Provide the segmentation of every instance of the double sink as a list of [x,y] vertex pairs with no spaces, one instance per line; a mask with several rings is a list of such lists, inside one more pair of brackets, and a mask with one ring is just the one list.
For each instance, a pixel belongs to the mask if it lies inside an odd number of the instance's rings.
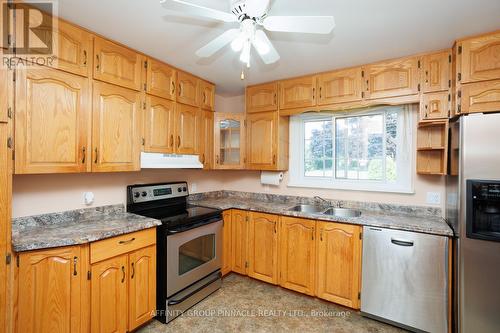
[[339,208],[331,207],[325,208],[317,205],[302,204],[290,207],[289,211],[299,212],[316,215],[320,215],[338,217],[343,217],[348,218],[353,217],[357,217],[361,216],[361,211],[359,210],[347,208]]

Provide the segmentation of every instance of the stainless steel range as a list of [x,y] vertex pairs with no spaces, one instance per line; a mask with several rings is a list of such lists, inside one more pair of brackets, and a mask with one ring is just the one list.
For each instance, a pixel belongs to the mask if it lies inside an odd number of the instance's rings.
[[187,204],[188,187],[186,182],[171,183],[132,185],[127,187],[127,210],[132,213],[157,219],[162,221],[162,225],[157,230],[157,319],[165,323],[169,322],[221,287],[222,223],[222,214],[221,210],[191,205]]

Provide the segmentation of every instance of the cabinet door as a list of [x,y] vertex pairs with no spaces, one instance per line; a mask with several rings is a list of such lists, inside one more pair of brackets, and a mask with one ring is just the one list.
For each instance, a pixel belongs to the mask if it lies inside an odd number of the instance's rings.
[[249,262],[248,273],[249,276],[269,283],[278,284],[278,235],[277,231],[278,227],[279,216],[275,215],[253,212],[249,212],[248,237],[248,264]]
[[94,37],[94,79],[99,80],[135,90],[141,90],[141,77],[143,66],[143,56],[134,51],[99,37]]
[[500,78],[500,32],[495,33],[467,40],[462,42],[461,67],[461,83],[475,82],[496,79]]
[[280,247],[280,285],[286,288],[310,295],[314,295],[315,281],[315,268],[316,253],[315,230],[315,221],[303,219],[287,217],[281,217]]
[[215,111],[215,86],[212,84],[208,82],[204,81],[200,81],[200,96],[199,98],[200,102],[201,109]]
[[127,255],[122,255],[91,265],[91,332],[96,333],[126,333],[128,324],[127,320],[128,286],[128,260]]
[[460,103],[461,113],[465,114],[469,113],[492,112],[497,112],[500,108],[500,80],[491,80],[493,81],[479,82],[461,85],[461,94]]
[[318,84],[319,92],[318,105],[324,105],[340,103],[360,101],[362,98],[362,84],[363,80],[362,75],[362,68],[360,67],[343,70],[322,74],[318,76]]
[[280,101],[280,109],[287,109],[298,108],[311,107],[316,105],[316,76],[310,76],[306,77],[282,81],[279,83]]
[[215,113],[215,120],[214,129],[215,133],[214,138],[215,169],[242,169],[245,165],[245,131],[244,116],[243,114],[219,113]]
[[197,150],[197,142],[199,133],[197,123],[199,120],[199,113],[201,112],[198,108],[182,104],[177,104],[176,107],[175,117],[176,127],[175,131],[176,135],[176,153],[181,154],[196,154]]
[[223,275],[225,275],[231,272],[231,255],[232,251],[231,247],[232,243],[232,225],[231,210],[225,210],[223,213],[223,243],[222,252],[223,250],[222,257],[222,266],[221,270]]
[[140,169],[139,160],[140,160],[139,127],[139,116],[141,103],[140,98],[140,93],[131,90],[108,84],[94,81],[93,98],[93,158],[92,171],[99,172],[135,171]]
[[129,254],[129,300],[128,298],[129,308],[128,317],[129,319],[128,330],[131,331],[153,318],[156,307],[156,246],[151,246],[135,251]]
[[146,105],[144,125],[145,145],[144,149],[146,152],[165,153],[173,153],[174,149],[174,130],[175,102],[170,101],[165,99],[153,96],[146,96]]
[[82,300],[86,291],[86,272],[82,272],[82,262],[80,246],[72,246],[52,249],[27,252],[19,254],[18,299],[18,332],[31,333],[80,332],[82,321],[87,320],[83,316]]
[[178,82],[178,91],[177,102],[197,107],[199,106],[198,95],[198,90],[199,80],[194,76],[184,72],[179,71],[177,80]]
[[199,150],[200,160],[204,167],[204,169],[213,169],[214,131],[214,112],[207,110],[201,110],[201,118],[202,116],[200,135],[199,146]]
[[270,111],[274,111],[278,110],[278,101],[277,97],[278,89],[278,83],[270,83],[261,85],[249,87],[246,90],[246,109],[247,113],[256,112]]
[[[0,86],[2,87],[0,90],[0,123],[4,122],[8,122],[9,118],[9,113],[11,113],[11,117],[13,117],[13,103],[14,99],[13,84],[13,74],[14,70],[9,68],[5,65],[0,67]],[[6,59],[10,59],[7,55],[3,54],[4,50],[0,47],[0,56]]]
[[423,92],[425,93],[429,92],[444,91],[448,90],[451,86],[451,51],[450,50],[446,51],[424,56],[423,59],[423,71],[424,69],[423,78]]
[[247,116],[247,166],[249,169],[260,170],[271,170],[275,169],[277,164],[278,136],[278,126],[279,116],[277,112],[261,112],[263,113],[249,114]]
[[146,85],[146,93],[159,97],[164,98],[175,101],[176,95],[176,85],[177,73],[175,69],[165,64],[160,62],[153,59],[148,59],[147,62]]
[[361,227],[352,225],[324,222],[317,222],[318,265],[317,270],[318,277],[317,294],[318,297],[355,309],[359,309],[360,304],[358,296],[360,291],[361,269],[361,256],[362,242],[360,238]]
[[16,89],[16,120],[15,124],[16,148],[15,170],[17,174],[30,173],[69,173],[89,171],[91,115],[90,92],[88,79],[75,75],[52,69],[44,69],[40,68],[31,70],[18,70]]
[[394,97],[417,94],[418,92],[418,61],[416,57],[399,59],[387,62],[369,65],[364,67],[364,71],[366,83],[366,90],[365,99],[373,99]]
[[232,250],[231,270],[237,273],[247,275],[247,249],[248,219],[247,212],[239,210],[232,210],[231,216],[232,240],[231,246]]
[[445,119],[449,117],[451,98],[451,96],[447,90],[443,92],[439,92],[422,94],[421,98],[420,109],[420,115],[422,120],[437,119]]

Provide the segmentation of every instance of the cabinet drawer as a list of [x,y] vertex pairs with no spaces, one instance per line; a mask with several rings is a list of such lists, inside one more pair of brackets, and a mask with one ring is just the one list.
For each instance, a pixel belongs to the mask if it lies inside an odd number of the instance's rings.
[[152,228],[136,232],[130,233],[115,237],[91,243],[90,246],[90,256],[92,264],[113,257],[152,245],[156,243],[156,228]]

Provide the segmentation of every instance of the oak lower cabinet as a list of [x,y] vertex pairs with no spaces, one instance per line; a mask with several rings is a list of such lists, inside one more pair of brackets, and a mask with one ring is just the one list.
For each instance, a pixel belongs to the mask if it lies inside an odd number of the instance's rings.
[[253,170],[286,170],[288,167],[288,146],[289,118],[280,116],[278,112],[258,112],[260,113],[247,114],[247,137],[246,141],[247,147],[247,168]]
[[90,313],[91,333],[126,332],[133,330],[153,318],[156,306],[156,233],[154,228],[115,237],[92,243],[90,247],[91,275],[91,296]]
[[[69,173],[90,171],[91,148],[90,144],[91,134],[91,90],[88,79],[80,76],[49,68],[17,70],[16,93],[16,100],[15,143],[16,147],[15,170],[17,174],[44,173]],[[117,124],[113,123],[112,127],[102,129],[109,133]]]
[[278,284],[278,232],[279,216],[275,215],[256,212],[249,212],[248,235],[248,251],[247,255],[248,267],[248,275],[253,278],[274,284]]
[[316,244],[315,240],[316,228],[316,221],[298,218],[286,217],[281,217],[280,240],[280,285],[286,288],[310,295],[315,295],[316,259]]
[[19,254],[18,288],[18,318],[15,332],[22,333],[45,333],[88,332],[88,320],[86,316],[88,307],[88,296],[89,286],[87,278],[88,262],[88,246],[70,246],[58,248],[23,252]]
[[359,226],[327,222],[316,222],[317,245],[317,279],[316,296],[320,298],[352,308],[359,309],[360,305],[361,267],[362,242],[361,237],[362,228]]
[[238,210],[232,210],[231,215],[231,228],[232,232],[231,243],[231,271],[241,274],[246,275],[248,266],[247,256],[248,250],[247,251],[248,241],[248,214],[246,211]]
[[135,91],[110,84],[94,81],[93,88],[93,127],[92,144],[93,148],[92,155],[93,160],[92,167],[92,172],[138,171],[140,167],[140,118],[142,107],[141,94]]
[[231,251],[232,239],[232,223],[231,210],[225,210],[223,213],[223,229],[222,260],[222,265],[221,270],[223,276],[231,272],[231,257],[232,249]]

